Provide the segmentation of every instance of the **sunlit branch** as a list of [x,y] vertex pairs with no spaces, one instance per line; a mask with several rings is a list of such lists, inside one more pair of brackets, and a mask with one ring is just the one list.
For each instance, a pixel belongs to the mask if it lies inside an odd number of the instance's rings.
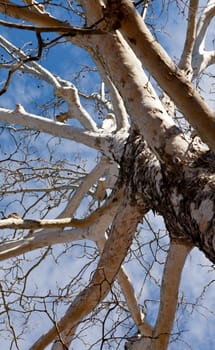
[[194,78],[196,78],[199,73],[200,73],[210,65],[214,63],[215,63],[215,50],[213,50],[209,51],[205,50],[205,41],[209,25],[210,25],[212,19],[214,18],[215,14],[215,4],[214,0],[209,0],[207,4],[203,10],[197,24],[197,36],[194,47],[193,52],[193,62],[192,62],[194,73]]
[[59,217],[62,217],[73,216],[75,212],[79,205],[80,205],[81,201],[99,177],[101,177],[104,173],[105,169],[109,166],[109,162],[105,159],[103,158],[95,167],[85,178],[80,185],[72,197],[69,201],[66,207],[60,215]]
[[42,4],[41,4],[34,0],[23,0],[23,1],[28,7],[31,11],[34,11],[40,13],[44,13],[45,11],[45,6]]
[[146,16],[149,3],[150,0],[144,0],[144,1],[141,13],[142,18],[144,21]]
[[24,64],[23,66],[23,70],[40,79],[41,80],[46,81],[47,83],[52,85],[54,89],[58,88],[61,86],[56,76],[55,76],[49,71],[43,67],[39,64],[35,62],[31,62],[27,64]]
[[[80,239],[90,239],[94,241],[98,240],[102,234],[106,231],[111,221],[112,221],[121,202],[123,197],[123,188],[115,194],[101,207],[94,211],[94,212],[84,219],[76,219],[68,218],[49,220],[24,220],[20,218],[17,219],[12,217],[0,221],[0,229],[7,228],[21,228],[30,230],[28,236],[20,239],[0,243],[0,260],[19,255],[26,252],[47,246],[59,243],[63,243]],[[66,227],[75,227],[79,230],[71,230],[61,231]],[[44,229],[37,232],[32,232],[38,229]]]
[[[159,98],[148,77],[142,69],[142,65],[128,44],[124,39],[120,33],[116,33],[116,35],[103,38],[103,40],[97,37],[97,44],[100,49],[97,60],[104,55],[107,59],[107,70],[112,72],[111,78],[115,83],[120,94],[123,98],[126,108],[131,117],[131,125],[137,127],[159,159],[164,159],[167,155],[169,163],[170,159],[169,154],[171,154],[171,160],[183,158],[187,149],[188,143],[185,139],[181,137],[181,131],[176,126],[172,118],[168,115]],[[123,62],[123,65],[119,65],[119,61]],[[108,53],[112,52],[111,58]],[[165,148],[163,144],[168,144]]]
[[184,266],[185,261],[192,248],[192,247],[187,245],[181,244],[177,242],[171,241],[168,253],[165,264],[162,281],[161,289],[160,302],[160,306],[158,315],[156,323],[153,334],[153,350],[166,350],[169,340],[171,333],[173,323],[177,306],[178,298],[178,293],[182,271]]
[[47,232],[34,232],[32,236],[30,235],[27,237],[16,240],[11,240],[7,242],[2,242],[0,245],[0,260],[8,259],[37,249],[42,248],[56,244],[60,244],[74,241],[79,240],[86,239],[87,235],[87,230],[76,229],[68,230],[64,230],[60,229],[55,231]]
[[67,227],[74,227],[85,228],[91,223],[82,219],[84,220],[78,219],[67,218],[59,219],[52,219],[48,220],[48,219],[39,220],[24,219],[8,218],[0,221],[0,229],[5,229],[9,228],[14,229],[29,229],[36,230],[44,228],[50,228],[63,229]]
[[123,101],[116,87],[109,77],[107,75],[105,80],[110,93],[112,103],[114,111],[114,113],[116,117],[117,129],[119,129],[123,128],[126,130],[130,129],[129,128],[128,115]]
[[[62,120],[60,119],[61,115],[58,116],[57,121],[62,121],[69,118],[74,118],[78,119],[83,126],[88,130],[96,131],[97,129],[96,123],[92,119],[89,114],[83,107],[81,104],[78,92],[74,85],[66,81],[60,83],[57,78],[53,75],[46,69],[42,67],[38,64],[30,64],[31,68],[27,67],[29,66],[24,63],[27,61],[32,61],[32,57],[26,56],[24,52],[13,45],[2,37],[0,37],[0,42],[5,45],[12,50],[11,56],[20,62],[17,65],[16,70],[21,68],[38,77],[43,80],[45,80],[53,85],[55,91],[55,95],[64,99],[68,104],[69,110],[63,114],[67,116]],[[14,57],[14,52],[16,52],[17,56],[21,56],[21,62],[18,57]]]
[[[139,332],[147,337],[152,337],[152,328],[149,324],[145,319],[145,315],[140,309],[137,302],[134,289],[125,269],[123,266],[121,266],[117,275],[117,279],[119,283],[125,298],[128,308],[135,323],[138,328]],[[74,328],[70,336],[65,336],[66,332],[62,332],[62,337],[63,343],[68,346],[72,341],[75,332]],[[106,240],[104,235],[97,239],[97,244],[101,252],[102,252]],[[60,339],[53,343],[52,350],[61,350],[60,346],[61,343]],[[69,334],[69,329],[67,331]],[[58,343],[59,349],[57,346]]]
[[[66,27],[65,23],[58,20],[47,13],[43,13],[35,12],[31,11],[28,7],[19,6],[16,4],[8,0],[2,0],[0,3],[0,12],[7,16],[14,17],[18,19],[29,21],[38,24],[36,25],[47,26],[55,26],[59,28],[60,27]],[[70,28],[69,24],[67,27]]]
[[198,5],[198,0],[190,0],[188,17],[187,24],[188,22],[186,34],[186,38],[183,51],[181,57],[179,64],[179,68],[180,68],[186,72],[188,78],[192,78],[192,64],[191,66],[192,60],[192,55],[194,44],[196,37],[196,25],[197,21]]
[[[107,146],[107,133],[99,132],[90,132],[63,124],[63,123],[53,121],[49,119],[38,116],[33,114],[27,113],[21,105],[17,105],[16,110],[11,110],[0,108],[0,121],[9,123],[14,124],[22,125],[31,129],[35,129],[43,132],[50,133],[50,131],[53,135],[76,141],[84,144],[88,146],[99,150],[104,152],[108,157],[108,153],[112,158],[110,150],[107,154],[108,148],[105,150]],[[108,144],[112,138],[112,134],[109,134],[109,139]]]
[[[60,229],[50,230],[50,229],[33,232],[31,235],[31,229],[29,234],[25,237],[17,240],[11,240],[7,242],[2,242],[0,245],[0,260],[4,260],[41,248],[54,245],[59,244],[81,240],[89,240],[96,241],[101,234],[102,230],[107,228],[113,219],[114,216],[117,209],[117,205],[112,211],[108,213],[104,213],[102,217],[100,217],[90,226],[84,229],[70,229],[64,230]],[[99,230],[96,228],[99,227]]]
[[[140,16],[135,9],[131,1],[127,0],[121,0],[117,5],[119,12],[122,13],[125,11],[125,16],[122,15],[120,30],[125,37],[137,56],[159,84],[168,94],[184,114],[185,117],[198,132],[202,138],[208,145],[211,149],[215,151],[215,140],[214,136],[215,132],[215,114],[204,101],[194,87],[189,81],[181,70],[177,68],[166,52],[154,38]],[[113,3],[114,13],[116,12],[116,1],[112,0],[109,3]],[[110,12],[112,16],[114,14]]]
[[[101,159],[101,160],[90,173],[86,175],[84,179],[78,187],[77,187],[75,192],[71,199],[70,198],[65,208],[60,214],[57,218],[73,217],[82,200],[84,197],[89,191],[98,178],[102,176],[107,166],[108,167],[109,166],[109,162],[105,159]],[[34,235],[40,235],[41,237],[46,234],[50,236],[56,235],[59,231],[54,229],[45,229],[38,232],[34,233]],[[92,235],[91,232],[96,229],[95,228],[93,229],[89,227],[87,228],[89,229],[82,231],[82,236],[89,239]],[[112,209],[112,214],[114,217],[115,213]],[[111,211],[109,207],[109,213],[111,216]],[[104,216],[103,222],[107,222],[106,221]],[[106,216],[106,213],[102,214]],[[109,225],[109,220],[108,223]],[[68,234],[68,229],[67,232]],[[95,238],[96,240],[96,235]]]
[[[132,283],[124,267],[125,266],[121,266],[117,275],[117,279],[119,283],[123,293],[129,310],[136,325],[137,326],[140,333],[145,335],[146,336],[152,336],[152,328],[149,324],[145,319],[145,315],[139,308]],[[105,236],[102,236],[97,242],[97,244],[101,252],[103,250],[105,243]]]
[[64,190],[75,189],[79,188],[79,186],[78,185],[74,185],[68,184],[70,185],[65,185],[52,187],[48,187],[38,188],[39,187],[26,188],[28,187],[10,189],[2,190],[0,190],[0,194],[4,194],[4,196],[11,195],[9,194],[26,193],[36,193],[43,192],[47,193]]
[[87,130],[97,131],[97,127],[96,124],[86,110],[81,104],[80,99],[78,93],[78,91],[73,84],[69,83],[71,84],[67,84],[67,86],[59,87],[55,89],[55,95],[64,99],[68,104],[69,108],[68,112],[69,118],[75,117]]
[[83,219],[69,218],[50,219],[36,220],[17,218],[10,217],[2,220],[0,220],[0,229],[5,229],[9,228],[14,229],[21,229],[36,230],[40,229],[49,228],[63,229],[67,227],[74,227],[82,229],[88,228],[91,225],[108,210],[109,210],[122,200],[122,189],[119,193],[110,198],[103,206],[97,209],[91,214],[87,217]]
[[8,88],[12,78],[13,73],[22,67],[25,63],[39,60],[41,58],[43,47],[43,42],[40,33],[37,32],[36,35],[38,44],[37,55],[35,56],[31,56],[31,55],[23,57],[22,61],[21,59],[17,64],[12,64],[9,70],[8,76],[6,80],[5,84],[1,90],[0,91],[0,95],[1,95],[6,92],[6,91]]
[[[134,321],[140,332],[146,336],[152,336],[152,328],[145,319],[145,315],[141,312],[137,302],[134,289],[130,280],[123,266],[121,266],[117,275],[118,281],[121,287],[130,312]],[[108,225],[112,220],[116,213],[117,207],[114,207],[111,214],[110,210],[108,214],[107,211],[102,218],[90,229],[89,229],[88,233],[84,233],[85,238],[89,239],[93,239],[97,244],[101,252],[103,251],[104,245],[107,237],[100,234],[104,229],[104,233],[108,226]],[[73,337],[75,333],[75,328],[73,328],[73,332],[69,332],[69,329],[65,330],[61,335],[61,340],[58,339],[53,343],[52,350],[61,349],[62,342],[68,346],[72,341]],[[106,223],[106,227],[105,228],[104,223]],[[70,334],[66,336],[67,332]]]
[[101,100],[105,100],[105,85],[103,81],[101,81],[100,88],[100,92]]
[[113,111],[115,115],[117,126],[117,130],[123,128],[127,131],[129,127],[128,116],[123,100],[113,81],[109,75],[105,66],[104,65],[102,60],[100,60],[93,50],[89,50],[92,55],[99,69],[100,73],[102,76],[103,80],[107,87],[109,91],[111,98],[111,100]]
[[87,35],[92,34],[104,34],[105,32],[98,29],[84,28],[80,28],[72,26],[66,25],[68,26],[51,26],[53,27],[47,26],[39,26],[25,25],[17,23],[10,22],[2,20],[0,20],[0,25],[8,27],[17,29],[24,30],[32,31],[40,33],[52,32],[53,33],[66,33],[63,35],[68,36],[83,35],[83,34]]
[[42,336],[38,340],[31,348],[31,350],[38,350],[45,347],[52,342],[57,335],[57,331],[62,332],[68,329],[68,335],[86,315],[92,311],[103,299],[109,291],[116,275],[131,243],[132,238],[139,220],[140,220],[140,215],[136,209],[125,203],[119,210],[114,222],[109,238],[106,242],[102,255],[97,268],[89,284],[75,299],[71,304],[66,313],[59,321],[57,324],[57,329],[55,326]]
[[45,81],[50,84],[55,88],[59,87],[61,86],[56,77],[52,74],[46,69],[37,63],[32,61],[27,64],[23,61],[28,57],[25,53],[25,52],[18,48],[13,44],[2,36],[0,36],[0,44],[8,53],[11,57],[19,63],[20,62],[22,63],[21,66],[22,69],[25,70],[40,79]]
[[127,303],[129,309],[131,313],[133,319],[138,329],[141,334],[147,337],[151,337],[152,335],[152,328],[149,324],[145,319],[145,316],[138,306],[137,301],[132,283],[123,266],[121,266],[117,276],[118,281],[121,287]]
[[110,101],[102,96],[101,95],[101,94],[95,92],[89,95],[85,93],[79,91],[79,95],[85,99],[90,100],[90,99],[95,100],[102,103],[108,111],[109,112],[113,112],[113,107]]
[[208,2],[203,11],[199,19],[197,26],[197,42],[196,44],[199,48],[201,44],[203,47],[204,45],[205,39],[209,24],[215,15],[215,4],[214,0],[208,0]]

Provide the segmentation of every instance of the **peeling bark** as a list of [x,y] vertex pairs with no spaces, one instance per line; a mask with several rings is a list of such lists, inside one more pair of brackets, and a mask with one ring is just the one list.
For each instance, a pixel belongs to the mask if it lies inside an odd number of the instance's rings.
[[137,203],[140,209],[142,205],[162,215],[164,219],[171,238],[199,247],[212,262],[215,262],[215,178],[214,174],[215,170],[215,157],[213,153],[209,151],[199,151],[193,147],[189,162],[179,165],[175,165],[175,169],[170,169],[165,165],[159,162],[140,135],[134,135],[129,138],[123,158],[121,178],[126,179],[127,192],[130,197],[131,204]]

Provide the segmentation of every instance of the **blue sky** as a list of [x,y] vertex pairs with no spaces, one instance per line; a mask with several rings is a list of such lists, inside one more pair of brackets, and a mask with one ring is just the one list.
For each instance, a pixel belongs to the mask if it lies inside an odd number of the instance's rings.
[[[214,334],[215,309],[214,288],[215,273],[211,265],[198,250],[194,249],[187,261],[183,274],[180,291],[180,299],[182,303],[178,308],[178,323],[174,328],[173,333],[183,332],[178,336],[176,343],[170,343],[169,350],[186,350],[190,349],[201,350],[210,350],[215,347]],[[54,294],[57,286],[61,286],[63,291],[86,262],[90,261],[90,254],[95,254],[95,245],[87,240],[85,247],[81,241],[71,247],[67,246],[67,252],[61,256],[61,246],[56,246],[41,264],[41,268],[35,267],[30,276],[26,291],[29,295],[37,291],[41,297],[50,291]],[[153,261],[152,251],[156,249],[157,242],[152,243],[151,248],[146,244],[154,238],[146,223],[141,229],[140,238],[141,248],[134,243],[133,248],[135,253],[143,256],[138,263],[134,258],[134,252],[130,263],[124,264],[136,289],[139,303],[147,306],[149,321],[154,322],[158,308],[159,290],[159,284],[161,280],[163,266],[159,261],[151,265],[150,276],[146,276],[146,270]],[[88,93],[99,91],[100,77],[93,71],[87,71],[85,66],[90,66],[92,70],[96,67],[89,56],[81,49],[69,44],[62,44],[49,51],[42,61],[43,65],[62,78],[70,80],[83,92]],[[54,118],[55,113],[62,111],[65,107],[43,109],[39,106],[47,100],[51,101],[53,97],[53,91],[47,84],[29,77],[25,74],[16,73],[7,93],[0,97],[0,106],[8,108],[14,108],[16,103],[21,103],[27,111]],[[177,60],[180,54],[183,43],[186,22],[180,14],[184,6],[181,1],[179,9],[174,3],[170,6],[169,17],[164,14],[159,18],[160,10],[155,6],[154,20],[158,30],[156,34],[172,57]],[[62,140],[57,147],[57,157],[67,159],[72,162],[81,158],[73,156],[78,153],[85,159],[86,169],[90,170],[95,163],[97,153],[76,143]],[[31,333],[26,327],[26,332],[20,339],[20,350],[27,350],[32,342],[38,338],[50,325],[47,317],[44,323],[43,314],[39,313],[30,320]],[[31,33],[16,31],[1,27],[0,33],[22,48],[26,41],[35,45],[35,36]],[[49,156],[45,149],[49,136],[41,135],[33,144],[36,155],[48,160]],[[13,146],[11,136],[5,132],[1,137],[0,159],[5,156],[4,152],[11,153]],[[149,219],[155,231],[163,234],[165,230],[161,217],[150,215]],[[84,333],[86,336],[85,341],[94,341],[98,335],[98,323],[91,330],[87,329]],[[100,114],[96,112],[93,103],[83,99],[83,103],[90,113],[93,113],[95,119],[100,123]],[[19,329],[22,325],[22,319],[19,314],[12,313],[14,325]],[[96,265],[96,261],[91,264],[83,275],[87,281]],[[1,335],[0,340],[1,346],[9,350],[9,341]],[[26,271],[32,267],[32,263],[27,254],[24,264]],[[77,340],[76,347],[80,349],[87,349],[86,345]],[[68,288],[71,299],[76,292],[74,283],[73,288]],[[0,206],[7,206],[8,198],[3,198]],[[39,300],[36,307],[41,309],[45,306]],[[8,210],[17,210],[17,201]],[[36,260],[40,252],[35,252],[31,254]],[[124,322],[126,326],[132,326],[130,319]],[[26,197],[26,207],[31,202],[31,198]],[[1,69],[0,74],[1,80],[6,76]],[[65,306],[61,305],[58,310],[61,314]],[[53,216],[58,213],[59,208],[52,211]],[[19,269],[14,259],[13,263],[14,269]],[[166,236],[163,240],[163,244],[169,243]],[[5,269],[9,263],[5,263],[1,266]],[[80,211],[82,213],[87,209],[83,206]],[[72,23],[79,24],[75,17]],[[78,77],[77,72],[81,69],[82,73]],[[160,262],[164,259],[160,252]],[[123,335],[123,326],[119,333]],[[54,140],[50,147],[55,147]],[[0,328],[2,329],[1,318],[0,314]],[[94,349],[100,349],[95,344]],[[155,5],[161,4],[156,0]],[[13,279],[13,272],[9,278]],[[17,285],[18,291],[22,287]],[[3,278],[3,271],[0,276]],[[29,44],[29,49],[33,46]],[[50,313],[52,307],[50,303]],[[15,344],[12,349],[16,349]],[[15,298],[14,294],[11,298]]]

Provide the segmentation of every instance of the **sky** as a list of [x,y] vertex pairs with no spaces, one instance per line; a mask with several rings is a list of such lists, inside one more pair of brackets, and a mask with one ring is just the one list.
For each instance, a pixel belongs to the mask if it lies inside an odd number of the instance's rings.
[[[172,341],[169,346],[169,350],[210,350],[215,348],[214,334],[215,308],[214,290],[215,272],[210,263],[198,249],[194,249],[188,258],[183,272],[180,289],[177,319],[173,331]],[[13,268],[8,276],[13,282],[13,277],[17,273],[21,276],[32,268],[25,290],[26,296],[37,292],[40,297],[35,303],[34,307],[39,310],[45,310],[41,298],[46,295],[50,303],[46,305],[48,310],[52,314],[52,301],[57,287],[61,287],[62,299],[66,296],[71,300],[78,292],[78,285],[85,286],[76,273],[84,268],[85,264],[89,264],[87,269],[83,271],[83,280],[88,280],[95,268],[98,258],[94,245],[91,241],[82,242],[78,241],[65,246],[63,254],[60,246],[55,246],[48,253],[43,249],[44,259],[39,266],[34,266],[42,252],[37,251],[25,256],[21,268],[17,259],[1,264],[0,279],[2,281],[7,268],[12,264]],[[147,319],[154,324],[159,304],[159,285],[161,281],[164,258],[162,251],[158,253],[159,261],[153,262],[153,253],[157,248],[157,241],[146,222],[140,228],[138,245],[136,239],[133,244],[130,263],[126,259],[125,266],[135,287],[139,303],[147,308]],[[100,78],[95,71],[95,66],[89,56],[81,49],[69,44],[62,44],[46,52],[42,60],[42,65],[63,78],[70,80],[84,93],[91,93],[100,89]],[[16,73],[6,94],[0,96],[0,106],[7,108],[15,108],[16,103],[21,103],[28,111],[53,119],[56,114],[65,109],[65,105],[53,106],[53,93],[48,84],[34,79],[22,73]],[[69,162],[68,167],[71,171],[71,164],[84,159],[82,164],[86,171],[90,171],[94,165],[98,156],[97,152],[73,142],[62,140],[58,142],[55,138],[50,141],[47,135],[35,136],[33,146],[27,136],[20,147],[18,155],[18,161],[22,157],[28,162],[31,157],[42,158],[42,164],[45,168],[47,163],[51,164],[50,154],[46,150],[47,142],[54,151],[55,161],[62,159]],[[156,35],[173,59],[178,60],[183,44],[186,20],[180,15],[186,9],[185,3],[179,2],[177,7],[173,2],[169,8],[169,16],[162,12],[160,2],[156,0],[154,12],[150,14],[149,23],[156,23]],[[30,328],[24,329],[24,335],[20,334],[19,345],[20,350],[28,350],[33,340],[37,339],[51,324],[47,316],[44,323],[43,312],[39,312],[30,318]],[[87,342],[95,343],[93,350],[101,349],[96,342],[100,335],[101,328],[100,321],[95,318],[91,328],[82,329],[81,332],[84,342],[77,338],[73,347],[81,350],[88,349]],[[1,27],[0,33],[17,45],[22,48],[30,48],[35,46],[35,39],[30,33],[17,31]],[[109,318],[105,324],[107,328],[120,316],[123,325],[115,335],[122,336],[125,328],[130,331],[130,335],[137,332],[130,319],[126,319],[126,315],[119,306],[111,312]],[[5,131],[1,134],[0,149],[0,159],[12,154],[16,144],[13,131]],[[17,196],[1,197],[0,212],[6,208],[8,212],[17,211],[21,199]],[[165,232],[165,227],[161,218],[150,213],[148,219],[157,235],[162,236]],[[99,124],[104,116],[105,110],[96,111],[94,105],[88,100],[82,99],[83,104]],[[19,313],[11,312],[12,322],[19,332],[23,329],[23,319]],[[8,333],[0,334],[0,343],[2,348],[9,349]],[[38,200],[27,195],[20,210],[24,212],[30,204]],[[28,212],[29,217],[44,211],[44,205],[41,199],[38,203],[38,210],[35,214],[33,209]],[[54,204],[54,198],[49,199],[53,206],[51,215],[55,215],[62,209],[63,203],[57,210]],[[55,305],[60,315],[68,305],[59,302]],[[41,179],[37,186],[50,185],[49,179]],[[80,210],[80,215],[87,211],[88,201],[85,201]],[[161,240],[164,248],[168,246],[168,238],[166,234]],[[103,349],[115,348],[111,341],[104,345]],[[0,329],[4,329],[4,320],[0,312]],[[5,79],[5,71],[0,69],[0,81]],[[15,301],[18,294],[7,296],[11,302]],[[17,282],[16,293],[22,291],[23,286]],[[100,313],[101,320],[106,317],[102,309]],[[79,24],[76,17],[71,19],[75,25]],[[0,179],[2,183],[7,180],[1,175]],[[208,89],[205,77],[204,89]],[[17,348],[16,343],[12,345],[12,350]],[[5,240],[7,232],[2,236]],[[214,100],[209,102],[214,106]],[[41,106],[46,102],[46,108]],[[34,182],[32,178],[29,187]],[[56,14],[60,10],[56,7]]]

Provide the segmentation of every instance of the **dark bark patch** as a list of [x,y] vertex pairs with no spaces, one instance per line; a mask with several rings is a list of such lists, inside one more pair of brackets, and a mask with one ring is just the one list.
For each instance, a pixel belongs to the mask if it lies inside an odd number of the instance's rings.
[[131,44],[136,45],[136,39],[134,38],[128,38],[128,40],[129,40]]
[[163,217],[170,236],[173,239],[182,241],[200,248],[211,261],[215,263],[215,249],[213,242],[215,234],[215,155],[208,151],[196,154],[194,149],[190,161],[182,162],[174,167],[168,167],[168,164],[163,163],[161,164],[142,137],[135,130],[128,139],[120,165],[120,173],[121,181],[125,184],[127,189],[126,194],[131,205],[137,205],[140,211],[145,214],[146,209],[155,211]]

